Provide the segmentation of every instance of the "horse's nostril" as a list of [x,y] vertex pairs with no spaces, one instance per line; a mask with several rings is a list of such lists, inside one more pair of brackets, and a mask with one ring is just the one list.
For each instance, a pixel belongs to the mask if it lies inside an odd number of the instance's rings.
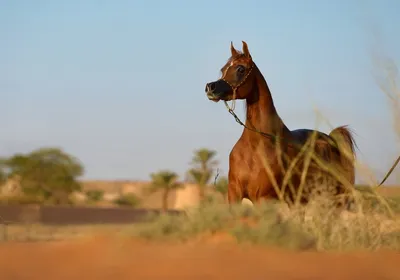
[[216,88],[216,83],[214,82],[209,82],[211,83],[207,83],[205,89],[206,92],[213,92]]
[[214,83],[213,82],[210,86],[211,90],[213,90],[213,92],[216,88],[216,84]]

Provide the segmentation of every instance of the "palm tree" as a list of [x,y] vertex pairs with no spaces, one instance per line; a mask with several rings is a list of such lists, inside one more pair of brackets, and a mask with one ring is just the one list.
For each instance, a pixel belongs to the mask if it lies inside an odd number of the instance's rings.
[[216,151],[207,149],[206,148],[202,148],[194,151],[191,163],[194,167],[189,170],[188,173],[190,179],[196,183],[199,189],[200,200],[203,200],[205,196],[205,188],[213,175],[214,167],[219,163],[214,159],[216,155]]
[[216,191],[220,193],[224,198],[225,200],[228,190],[228,178],[224,176],[222,177],[216,181],[215,187]]
[[178,176],[176,173],[168,170],[163,170],[156,173],[154,173],[150,174],[151,179],[151,183],[149,188],[148,189],[149,192],[152,193],[157,191],[162,190],[162,210],[165,211],[168,209],[168,198],[172,190],[175,190],[183,187],[183,184],[177,182]]
[[218,164],[218,162],[214,159],[217,153],[216,151],[207,149],[205,148],[200,148],[202,149],[195,150],[194,153],[192,160],[192,164],[197,165],[201,165],[199,166],[201,170],[205,170]]

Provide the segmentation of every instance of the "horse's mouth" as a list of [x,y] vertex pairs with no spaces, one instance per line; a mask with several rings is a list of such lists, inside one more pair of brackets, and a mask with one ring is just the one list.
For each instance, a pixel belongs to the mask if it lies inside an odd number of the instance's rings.
[[214,102],[219,102],[220,100],[220,98],[213,93],[209,92],[207,94],[208,99]]

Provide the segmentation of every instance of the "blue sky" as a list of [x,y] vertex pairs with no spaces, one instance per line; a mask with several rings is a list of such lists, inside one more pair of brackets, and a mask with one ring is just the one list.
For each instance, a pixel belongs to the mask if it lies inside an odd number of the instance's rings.
[[[229,45],[232,40],[237,48],[241,48],[241,39],[246,41],[254,59],[269,84],[279,114],[290,129],[315,127],[314,107],[319,108],[334,126],[348,124],[356,133],[356,140],[360,149],[359,158],[382,176],[400,152],[393,126],[388,99],[379,89],[372,73],[371,50],[390,56],[396,63],[400,63],[400,1],[386,1],[226,1],[93,1],[34,1],[0,0],[0,118],[1,122],[0,155],[6,156],[16,152],[26,152],[42,146],[58,146],[81,159],[86,168],[86,179],[147,179],[150,172],[165,168],[177,171],[181,176],[187,169],[194,149],[205,147],[217,150],[222,174],[227,173],[229,152],[243,130],[227,112],[223,104],[209,101],[204,92],[205,83],[219,78],[219,70],[230,54]],[[244,117],[243,106],[237,106],[238,116]],[[329,125],[323,124],[318,129],[329,133]]]

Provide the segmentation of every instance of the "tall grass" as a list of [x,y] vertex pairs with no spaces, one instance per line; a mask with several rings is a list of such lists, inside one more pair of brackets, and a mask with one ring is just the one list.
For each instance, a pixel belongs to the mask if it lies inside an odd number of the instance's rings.
[[[400,199],[386,199],[377,192],[376,180],[362,189],[357,189],[341,175],[340,167],[324,161],[315,152],[316,135],[312,136],[285,170],[281,163],[285,175],[282,186],[278,184],[269,165],[268,160],[263,154],[259,154],[279,199],[274,202],[262,202],[252,207],[241,205],[233,205],[229,207],[225,204],[212,201],[190,210],[185,215],[173,217],[166,215],[151,219],[148,223],[138,227],[132,232],[135,236],[147,239],[183,241],[191,240],[195,237],[210,236],[220,233],[225,233],[238,242],[245,243],[274,245],[294,249],[337,250],[355,250],[400,249],[400,222],[398,218],[400,211]],[[331,190],[332,184],[328,181],[318,182],[307,173],[312,165],[316,166],[330,176],[333,180],[341,183],[346,189],[346,195],[352,198],[354,202],[353,212],[338,209]],[[382,68],[386,71],[386,87],[381,82],[380,87],[390,99],[392,107],[395,127],[400,139],[400,92],[395,81],[397,77],[397,70],[392,63]],[[353,158],[351,151],[344,149],[343,152],[348,159],[354,160],[356,168],[362,171],[359,175],[369,177],[370,173],[363,163]],[[299,172],[301,180],[300,186],[296,188],[289,182],[295,172]],[[286,196],[289,191],[295,198],[288,206]],[[306,205],[299,204],[304,195],[308,196],[310,202]],[[325,119],[319,112],[319,120]]]
[[379,209],[380,204],[356,213],[337,211],[330,198],[313,200],[308,205],[289,208],[286,204],[282,203],[269,201],[254,205],[253,207],[239,204],[229,207],[223,203],[214,201],[206,203],[194,209],[190,209],[186,215],[175,216],[163,215],[150,219],[148,223],[135,226],[130,233],[137,237],[149,240],[185,242],[196,240],[205,240],[221,233],[226,235],[227,240],[242,243],[276,246],[297,250],[311,249],[323,251],[328,250],[349,250],[356,249],[375,250],[384,248],[398,250],[400,249],[400,221],[388,218],[385,214],[377,214],[374,210]]

